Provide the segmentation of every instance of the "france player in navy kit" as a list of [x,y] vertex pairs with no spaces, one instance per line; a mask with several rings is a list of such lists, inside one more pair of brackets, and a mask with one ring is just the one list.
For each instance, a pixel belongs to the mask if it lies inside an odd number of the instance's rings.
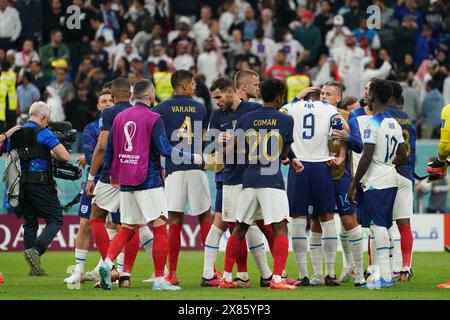
[[[221,288],[235,288],[239,285],[232,278],[232,270],[239,253],[245,234],[252,223],[257,219],[263,218],[265,224],[271,224],[274,232],[273,254],[274,258],[274,270],[270,288],[275,289],[295,289],[296,287],[287,284],[282,278],[282,274],[286,261],[288,253],[287,220],[289,212],[289,206],[280,167],[282,159],[286,158],[290,150],[290,145],[293,141],[293,118],[278,111],[284,99],[285,85],[278,79],[269,79],[261,84],[261,94],[266,106],[262,108],[249,113],[240,118],[236,126],[234,141],[237,151],[245,154],[246,165],[242,173],[242,189],[240,193],[236,215],[236,226],[228,241],[227,246],[223,281],[219,284]],[[298,174],[304,169],[300,162],[292,156],[291,160]],[[240,149],[242,145],[246,146],[244,150]]]
[[[201,239],[204,244],[212,224],[211,213],[211,202],[209,185],[206,173],[203,169],[191,163],[176,163],[169,156],[165,163],[166,178],[165,183],[165,190],[168,203],[169,218],[170,222],[169,231],[169,273],[168,278],[172,284],[179,285],[176,275],[178,258],[181,245],[181,230],[183,222],[185,205],[189,203],[190,215],[197,216],[200,226]],[[202,153],[203,132],[207,129],[208,123],[206,107],[192,98],[195,90],[195,81],[191,72],[184,70],[179,70],[171,75],[171,84],[175,93],[173,97],[158,104],[152,111],[160,114],[165,125],[166,134],[173,146],[181,147],[186,151],[192,153]]]
[[401,110],[403,105],[402,88],[398,82],[394,81],[389,81],[393,90],[393,93],[389,102],[388,113],[400,124],[408,153],[408,161],[400,166],[396,168],[400,181],[394,206],[393,213],[393,218],[396,223],[397,227],[393,226],[390,230],[391,234],[391,240],[394,240],[394,274],[399,271],[398,277],[402,281],[409,281],[412,276],[411,266],[413,246],[413,237],[410,224],[410,220],[413,215],[413,194],[414,180],[413,176],[415,161],[415,155],[416,129],[414,124],[405,112]]

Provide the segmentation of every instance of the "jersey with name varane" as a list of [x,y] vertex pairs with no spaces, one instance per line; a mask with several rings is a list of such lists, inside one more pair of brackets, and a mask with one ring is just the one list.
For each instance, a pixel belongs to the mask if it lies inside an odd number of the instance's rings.
[[328,146],[329,136],[332,119],[339,114],[335,107],[321,101],[298,101],[298,102],[287,104],[280,110],[291,115],[294,120],[294,141],[292,145],[293,150],[299,160],[309,162],[326,162],[333,158],[330,154]]
[[405,112],[395,107],[389,107],[387,111],[400,125],[402,129],[403,137],[407,148],[408,156],[408,162],[396,168],[398,173],[408,179],[412,181],[414,180],[413,176],[415,163],[416,137],[416,129],[414,124]]
[[[208,127],[207,111],[205,106],[199,102],[189,97],[176,95],[162,102],[152,109],[152,111],[159,113],[163,119],[167,136],[173,146],[177,146],[177,149],[181,149],[185,152],[202,154],[203,129]],[[165,162],[166,175],[176,171],[197,170],[201,167],[188,163],[178,163],[182,161],[174,162],[169,156]]]
[[374,144],[375,148],[372,160],[365,176],[364,185],[364,190],[377,189],[384,189],[398,186],[398,178],[393,161],[395,157],[398,146],[404,142],[401,127],[395,119],[387,112],[381,112],[369,119],[364,130],[364,144]]
[[[211,116],[210,125],[210,129],[216,129],[222,131],[233,131],[239,118],[247,113],[261,108],[261,104],[245,101],[241,101],[236,110],[232,111],[227,111],[223,112],[219,109],[214,111]],[[235,185],[242,184],[242,175],[245,168],[245,164],[237,164],[237,160],[234,155],[233,161],[227,159],[224,166],[223,175],[223,185]]]
[[[367,124],[367,121],[372,118],[372,115],[367,114],[364,107],[361,107],[351,111],[349,118],[349,122],[352,118],[355,118],[358,124],[360,132],[361,137],[364,137],[364,130]],[[362,153],[359,154],[355,152],[352,152],[353,168],[353,174],[355,174],[360,160],[361,159]]]
[[247,165],[243,173],[242,183],[244,188],[272,188],[285,190],[285,186],[280,167],[285,148],[293,142],[293,131],[294,123],[293,118],[272,108],[264,107],[249,113],[241,117],[238,121],[236,129],[242,129],[245,133],[245,148]]
[[[120,102],[109,108],[102,111],[99,121],[99,125],[100,131],[111,131],[114,121],[117,115],[122,111],[132,106],[128,101],[126,102]],[[105,163],[102,168],[102,171],[100,177],[100,181],[109,184],[110,182],[110,165]]]

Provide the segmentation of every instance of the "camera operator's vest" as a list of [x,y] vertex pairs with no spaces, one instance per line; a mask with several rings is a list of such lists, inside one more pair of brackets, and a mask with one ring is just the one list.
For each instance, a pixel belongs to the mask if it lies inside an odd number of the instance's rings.
[[128,186],[138,186],[145,182],[147,177],[149,168],[150,146],[153,127],[156,121],[160,116],[144,105],[138,104],[119,113],[114,122],[113,127],[113,137],[114,153],[111,168],[111,175],[112,183],[117,183]]
[[23,131],[29,128],[31,134],[28,135],[26,141],[23,141],[19,147],[17,148],[19,155],[21,161],[28,162],[35,159],[46,159],[48,162],[47,171],[43,172],[33,172],[25,171],[22,166],[21,179],[21,183],[38,183],[47,184],[52,181],[51,166],[51,150],[47,147],[43,146],[37,142],[37,136],[39,132],[43,128],[37,127],[29,127],[27,128],[22,128]]

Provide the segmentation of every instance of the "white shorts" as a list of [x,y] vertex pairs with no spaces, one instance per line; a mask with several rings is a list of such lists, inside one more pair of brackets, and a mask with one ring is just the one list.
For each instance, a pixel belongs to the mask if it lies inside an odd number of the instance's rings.
[[242,184],[237,185],[223,185],[222,196],[222,220],[226,222],[231,222],[235,223],[236,219],[238,203],[242,189]]
[[202,214],[211,208],[211,201],[209,185],[207,176],[205,171],[199,170],[188,170],[186,171],[177,171],[169,174],[165,181],[165,190],[167,198],[168,210],[170,212],[184,212],[186,201],[188,202],[190,210],[189,214],[195,216]]
[[397,173],[399,180],[399,184],[394,204],[393,211],[393,220],[412,218],[413,216],[413,190],[412,181]]
[[94,197],[92,203],[94,203],[100,208],[109,212],[116,212],[119,208],[120,198],[119,194],[120,192],[118,188],[114,188],[111,184],[107,184],[100,181],[98,181],[95,187],[94,192]]
[[285,190],[270,188],[246,188],[241,191],[237,209],[237,214],[236,221],[250,225],[258,218],[258,214],[260,210],[265,226],[274,223],[278,223],[285,219],[287,219],[289,215],[289,205],[287,195]]
[[120,201],[121,221],[123,224],[134,225],[142,224],[143,225],[162,217],[167,218],[167,204],[164,189],[161,187],[155,188],[144,190],[120,192]]

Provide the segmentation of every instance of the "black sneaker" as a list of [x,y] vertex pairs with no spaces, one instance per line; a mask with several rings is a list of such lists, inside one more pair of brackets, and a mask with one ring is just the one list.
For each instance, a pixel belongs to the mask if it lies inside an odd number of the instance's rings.
[[270,278],[265,279],[261,277],[260,280],[260,287],[270,287],[270,284],[272,280],[272,276],[268,277]]
[[336,279],[336,277],[332,277],[328,275],[327,275],[324,280],[326,286],[341,286],[341,282]]
[[364,272],[364,277],[366,280],[370,277],[371,273],[369,272],[368,272],[367,268]]

